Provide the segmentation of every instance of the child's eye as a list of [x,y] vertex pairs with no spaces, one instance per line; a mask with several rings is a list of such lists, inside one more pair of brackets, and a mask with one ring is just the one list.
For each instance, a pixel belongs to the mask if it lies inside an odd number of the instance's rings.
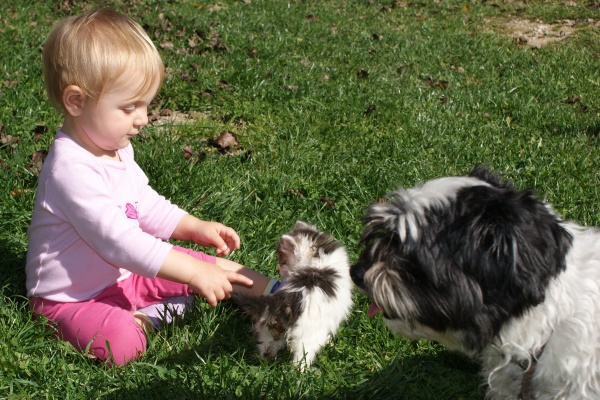
[[124,106],[120,109],[126,114],[130,114],[135,111],[136,107],[135,104],[131,104]]

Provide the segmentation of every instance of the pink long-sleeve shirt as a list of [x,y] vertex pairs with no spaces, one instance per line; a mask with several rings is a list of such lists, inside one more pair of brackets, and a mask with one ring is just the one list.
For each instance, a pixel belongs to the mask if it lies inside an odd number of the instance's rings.
[[121,161],[117,161],[96,157],[80,146],[64,133],[59,130],[40,173],[36,199],[28,234],[29,241],[26,268],[27,295],[62,302],[76,302],[90,299],[109,286],[128,277],[131,273],[154,278],[173,245],[163,241],[169,239],[185,212],[160,195],[149,186],[147,177],[136,163],[131,145],[118,151]]

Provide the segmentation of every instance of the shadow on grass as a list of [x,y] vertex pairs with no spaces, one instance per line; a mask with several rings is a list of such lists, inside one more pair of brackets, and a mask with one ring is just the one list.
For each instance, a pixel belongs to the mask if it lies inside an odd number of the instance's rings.
[[598,138],[600,135],[600,125],[593,125],[595,126],[590,126],[586,129],[586,133],[590,136],[596,138]]
[[[149,368],[144,374],[147,380],[142,384],[129,385],[103,398],[152,399],[172,398],[177,399],[321,399],[406,399],[417,400],[444,399],[479,400],[485,397],[478,372],[479,366],[472,361],[458,354],[443,351],[436,355],[406,357],[399,353],[379,371],[362,371],[359,367],[343,366],[344,372],[331,374],[326,369],[338,364],[339,360],[332,364],[316,362],[315,369],[303,373],[290,364],[290,353],[281,352],[275,360],[264,360],[257,356],[248,322],[235,310],[229,310],[225,304],[225,313],[232,311],[232,316],[218,326],[214,334],[191,348],[156,359],[152,365],[137,363],[138,374],[130,377],[133,381],[139,374],[139,368]],[[333,377],[340,377],[332,382]]]
[[340,388],[328,398],[337,399],[379,399],[383,400],[392,399],[423,400],[439,399],[482,400],[485,396],[485,391],[479,373],[479,365],[471,360],[457,354],[448,352],[433,356],[417,356],[403,359],[400,353],[382,370],[372,374],[368,380],[359,386],[344,387]]
[[25,283],[25,271],[24,271],[26,256],[26,250],[20,250],[20,246],[8,239],[0,239],[0,287],[6,296],[26,296]]

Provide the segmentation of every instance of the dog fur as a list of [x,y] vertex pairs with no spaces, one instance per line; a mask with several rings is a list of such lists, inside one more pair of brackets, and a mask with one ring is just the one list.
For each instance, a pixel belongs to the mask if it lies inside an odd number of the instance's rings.
[[346,250],[333,237],[318,230],[314,227],[299,220],[292,231],[282,236],[277,249],[279,272],[283,279],[281,286],[272,295],[256,297],[232,293],[232,298],[252,320],[259,354],[264,357],[275,357],[279,351],[287,346],[293,354],[293,361],[301,364],[301,368],[311,365],[317,354],[330,337],[336,333],[340,325],[347,317],[352,306],[352,294],[353,284],[349,274],[349,265]]
[[600,399],[600,233],[596,230],[562,220],[546,203],[536,198],[531,190],[518,190],[485,167],[477,167],[467,176],[440,178],[411,189],[401,189],[389,194],[386,202],[373,204],[363,218],[364,230],[361,240],[363,249],[356,263],[351,266],[351,275],[354,282],[373,302],[369,309],[370,317],[381,311],[386,325],[393,331],[408,337],[430,339],[480,360],[488,388],[487,397],[493,399]]

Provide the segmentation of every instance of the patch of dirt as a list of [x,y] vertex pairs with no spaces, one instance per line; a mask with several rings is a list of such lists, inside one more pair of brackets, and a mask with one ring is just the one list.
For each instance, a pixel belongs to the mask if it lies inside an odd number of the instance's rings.
[[550,43],[561,41],[572,35],[576,30],[574,21],[566,20],[550,24],[544,23],[538,20],[532,21],[516,18],[512,18],[504,23],[504,27],[514,39],[517,43],[526,45],[533,48],[540,48]]
[[559,42],[574,34],[578,28],[585,26],[598,26],[599,22],[592,19],[586,20],[582,22],[577,22],[572,20],[566,19],[549,23],[545,23],[539,19],[535,20],[530,20],[513,17],[509,19],[495,24],[513,38],[517,43],[538,49],[551,43]]
[[157,113],[149,114],[149,122],[152,126],[173,125],[182,125],[195,122],[200,119],[210,119],[210,113],[204,112],[191,111],[187,113],[175,111],[165,109]]

